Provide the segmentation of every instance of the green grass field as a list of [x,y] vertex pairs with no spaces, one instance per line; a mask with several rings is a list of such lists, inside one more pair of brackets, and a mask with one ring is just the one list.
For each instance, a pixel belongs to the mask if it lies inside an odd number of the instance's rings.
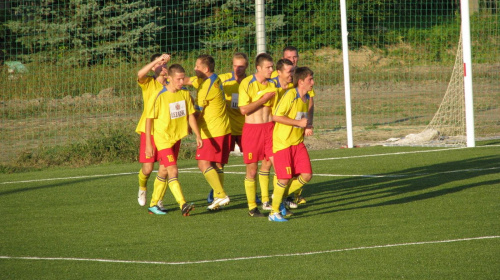
[[[2,279],[498,279],[500,274],[500,148],[498,141],[487,143],[477,148],[457,149],[402,147],[373,147],[310,152],[315,176],[303,192],[308,202],[296,210],[288,223],[271,223],[265,218],[248,217],[243,185],[244,169],[241,157],[231,157],[226,169],[226,190],[232,199],[230,205],[221,211],[213,212],[206,211],[206,198],[209,188],[194,161],[179,161],[181,182],[186,198],[198,206],[190,217],[182,217],[169,190],[165,199],[170,211],[166,216],[147,215],[147,207],[140,207],[136,202],[138,164],[103,165],[76,169],[58,169],[16,174],[0,174],[0,274]],[[148,184],[151,195],[153,179]]]

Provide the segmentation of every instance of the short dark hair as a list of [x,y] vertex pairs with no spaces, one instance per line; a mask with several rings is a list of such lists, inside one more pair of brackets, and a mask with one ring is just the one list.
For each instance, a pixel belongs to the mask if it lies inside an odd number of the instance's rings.
[[278,60],[278,61],[276,65],[276,70],[280,70],[281,71],[284,67],[286,65],[293,66],[293,63],[288,59],[282,59]]
[[298,85],[298,81],[300,80],[304,80],[307,76],[311,75],[312,77],[314,73],[313,72],[310,68],[306,67],[299,67],[295,69],[293,77],[293,86],[296,88]]
[[157,59],[157,58],[161,56],[161,54],[159,53],[155,53],[157,54],[153,54],[150,59],[151,63],[152,62]]
[[185,73],[185,69],[179,64],[172,64],[168,69],[168,75],[171,76],[172,76],[177,73]]
[[246,62],[247,67],[248,65],[248,57],[245,53],[239,52],[235,53],[234,52],[233,59],[244,59]]
[[267,53],[262,53],[258,54],[255,60],[255,67],[260,66],[265,61],[273,62],[273,60],[272,56]]
[[283,53],[285,53],[285,51],[293,51],[297,52],[298,55],[298,49],[296,47],[292,46],[287,46],[283,49]]
[[201,61],[202,64],[209,68],[209,71],[213,73],[215,70],[215,61],[213,57],[209,55],[205,54],[198,56],[198,58],[197,59]]

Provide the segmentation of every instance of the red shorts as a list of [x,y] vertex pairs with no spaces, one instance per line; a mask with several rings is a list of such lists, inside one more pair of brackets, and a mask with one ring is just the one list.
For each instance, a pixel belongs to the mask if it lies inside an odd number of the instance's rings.
[[243,151],[242,144],[241,145],[241,140],[242,136],[240,135],[231,135],[231,142],[230,151],[234,151],[235,147],[235,144],[238,144],[239,147],[241,152]]
[[180,140],[170,148],[165,149],[158,151],[158,159],[161,165],[165,166],[166,167],[176,165],[180,147],[181,143],[181,140]]
[[231,137],[230,133],[225,135],[213,138],[203,139],[203,144],[202,149],[198,148],[196,152],[196,160],[204,160],[217,163],[226,164],[228,161],[230,150],[231,141]]
[[312,170],[310,160],[307,149],[303,143],[299,143],[301,144],[291,146],[285,149],[278,151],[274,154],[274,168],[278,179],[289,179],[297,176],[302,173],[312,174]]
[[269,123],[257,124],[251,124],[245,123],[243,127],[242,136],[242,146],[244,162],[245,164],[252,163],[260,161],[264,159],[269,160],[269,157],[273,157],[272,148],[272,141],[274,125],[274,122],[267,122]]
[[153,163],[157,161],[158,161],[158,153],[157,149],[155,145],[154,138],[152,135],[150,136],[154,154],[152,158],[146,158],[146,134],[141,132],[140,139],[139,162],[142,163]]

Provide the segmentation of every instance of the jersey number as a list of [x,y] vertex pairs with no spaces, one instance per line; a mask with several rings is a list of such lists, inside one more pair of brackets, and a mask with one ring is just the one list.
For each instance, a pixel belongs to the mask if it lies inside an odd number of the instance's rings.
[[291,173],[291,167],[286,167],[286,171],[288,175],[291,175],[292,171]]
[[251,160],[253,156],[252,153],[248,153],[248,159]]
[[174,162],[174,158],[173,155],[167,155],[168,161],[170,162]]

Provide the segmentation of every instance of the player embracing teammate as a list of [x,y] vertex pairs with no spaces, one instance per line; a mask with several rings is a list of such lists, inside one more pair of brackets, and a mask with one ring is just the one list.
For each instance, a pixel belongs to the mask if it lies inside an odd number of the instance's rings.
[[310,181],[312,177],[312,169],[308,152],[303,142],[305,130],[308,125],[309,103],[311,98],[308,92],[311,91],[314,84],[313,71],[306,67],[300,67],[295,69],[293,76],[293,88],[285,92],[285,93],[278,103],[272,117],[275,122],[275,126],[273,132],[273,142],[274,164],[276,175],[278,180],[274,186],[272,209],[268,219],[275,222],[284,222],[288,220],[283,217],[284,206],[282,202],[285,192],[293,193],[302,189],[304,185]]
[[[295,68],[298,57],[296,49],[292,48],[297,58],[278,60],[277,76],[272,79],[274,63],[272,57],[266,53],[258,54],[255,60],[256,73],[245,78],[248,60],[245,54],[237,53],[233,58],[233,72],[224,76],[224,82],[214,73],[215,61],[210,55],[201,55],[197,58],[195,67],[196,77],[186,77],[184,69],[178,64],[173,65],[166,71],[166,62],[171,58],[165,55],[151,62],[140,71],[146,73],[151,69],[162,76],[158,82],[151,81],[156,87],[150,90],[155,93],[145,104],[145,151],[141,150],[145,157],[161,161],[149,209],[149,213],[162,214],[166,212],[162,204],[162,199],[168,184],[180,207],[183,215],[187,215],[195,207],[185,201],[177,176],[178,172],[176,163],[181,138],[187,135],[188,124],[196,135],[198,148],[196,155],[199,168],[212,189],[214,197],[207,209],[216,210],[230,202],[224,188],[224,166],[228,161],[229,152],[236,141],[241,148],[246,169],[244,184],[250,217],[265,217],[258,209],[256,193],[256,179],[258,168],[258,162],[263,161],[258,175],[261,183],[264,210],[271,210],[268,220],[277,222],[288,221],[283,217],[292,213],[284,207],[297,208],[290,198],[284,201],[288,193],[300,193],[302,187],[313,177],[308,153],[303,142],[304,135],[312,135],[312,101],[314,80],[312,71],[308,67]],[[269,201],[268,189],[270,169],[273,164],[275,169],[274,189],[272,207]],[[145,180],[140,177],[148,171],[140,173],[139,204],[145,205]],[[197,95],[194,103],[183,85],[191,85],[197,89]],[[240,112],[241,116],[235,114],[230,118],[231,113]],[[145,80],[140,77],[139,81],[141,85]]]

